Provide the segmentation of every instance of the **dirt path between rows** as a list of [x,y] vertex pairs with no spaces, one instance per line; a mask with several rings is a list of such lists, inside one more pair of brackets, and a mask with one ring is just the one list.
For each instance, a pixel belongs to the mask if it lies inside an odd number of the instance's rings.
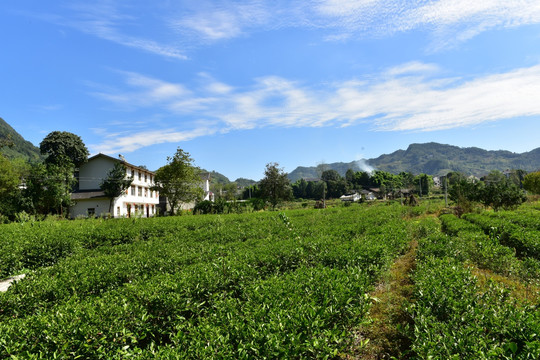
[[409,250],[397,259],[391,267],[386,278],[381,281],[370,295],[375,300],[370,312],[371,323],[358,329],[355,334],[355,342],[352,353],[346,356],[345,359],[365,359],[369,360],[390,359],[394,358],[403,359],[409,358],[410,340],[403,329],[412,325],[412,320],[404,307],[412,300],[413,285],[410,276],[416,265],[416,256],[418,244],[414,239],[410,244]]

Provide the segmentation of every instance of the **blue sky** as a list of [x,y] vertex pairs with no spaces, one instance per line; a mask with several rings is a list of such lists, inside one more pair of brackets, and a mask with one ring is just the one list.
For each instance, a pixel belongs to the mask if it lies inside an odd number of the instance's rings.
[[418,143],[434,141],[458,146],[524,152],[540,146],[540,2],[536,0],[439,0],[399,0],[209,1],[135,0],[59,1],[0,1],[0,36],[3,51],[0,60],[0,116],[36,146],[51,130],[69,131],[81,136],[91,153],[123,154],[129,162],[156,170],[180,147],[190,153],[199,167],[218,171],[233,180],[239,177],[261,179],[266,163],[278,162],[288,173],[298,166],[372,158]]

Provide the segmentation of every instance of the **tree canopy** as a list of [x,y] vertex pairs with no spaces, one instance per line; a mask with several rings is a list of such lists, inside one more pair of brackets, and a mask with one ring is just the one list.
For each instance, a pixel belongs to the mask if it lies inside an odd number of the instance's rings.
[[265,175],[259,184],[263,197],[271,203],[273,209],[282,201],[292,198],[292,192],[287,175],[282,168],[279,168],[279,163],[268,163],[266,166]]
[[53,131],[46,136],[40,144],[40,150],[43,155],[47,155],[45,162],[47,164],[64,165],[68,162],[76,167],[87,161],[89,153],[88,150],[82,140],[79,136],[69,132]]
[[166,197],[171,209],[171,214],[174,214],[180,203],[188,203],[201,199],[204,191],[201,187],[200,169],[193,165],[193,160],[188,152],[184,151],[178,147],[176,153],[171,157],[167,157],[167,164],[156,171],[155,176],[155,185],[152,189],[159,191],[161,195]]
[[525,176],[523,180],[523,187],[528,191],[534,194],[540,194],[540,171],[536,171],[538,172],[533,172],[526,175]]

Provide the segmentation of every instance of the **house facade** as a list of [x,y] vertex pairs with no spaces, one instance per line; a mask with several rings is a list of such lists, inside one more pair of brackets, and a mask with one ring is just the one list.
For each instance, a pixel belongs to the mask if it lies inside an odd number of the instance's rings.
[[[150,189],[154,184],[154,173],[146,169],[127,163],[123,157],[115,158],[101,153],[87,159],[89,160],[79,168],[77,189],[72,193],[71,198],[75,204],[70,207],[70,217],[75,218],[79,216],[104,216],[110,214],[111,217],[129,217],[133,216],[152,217],[156,215],[159,203],[159,193]],[[111,206],[110,199],[106,197],[100,186],[116,163],[122,163],[126,168],[126,177],[133,177],[133,181],[130,187],[120,196],[114,199]]]

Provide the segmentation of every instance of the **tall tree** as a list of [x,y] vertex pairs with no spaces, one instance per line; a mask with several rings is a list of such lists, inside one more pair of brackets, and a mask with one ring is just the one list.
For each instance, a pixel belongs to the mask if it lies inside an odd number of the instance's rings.
[[282,200],[288,200],[292,198],[292,192],[287,175],[282,168],[279,168],[277,163],[268,163],[266,166],[265,175],[259,184],[261,190],[264,198],[268,200],[272,205],[273,210]]
[[16,211],[16,207],[13,206],[16,198],[20,192],[18,186],[20,183],[20,178],[19,173],[10,160],[0,154],[0,214],[7,216],[13,215]]
[[101,182],[100,187],[104,192],[106,197],[108,197],[110,201],[109,208],[109,213],[113,212],[112,211],[112,206],[115,198],[121,196],[124,191],[129,188],[133,181],[133,177],[126,177],[126,167],[123,163],[117,162],[114,166],[108,173],[107,178]]
[[43,155],[47,155],[45,160],[46,164],[64,165],[68,162],[75,167],[77,167],[86,162],[89,154],[88,150],[80,137],[74,134],[69,132],[53,131],[46,136],[40,144],[40,150]]
[[160,192],[160,194],[166,197],[171,209],[171,213],[173,216],[180,203],[188,203],[201,199],[203,194],[203,190],[201,186],[200,169],[193,165],[193,160],[188,152],[184,151],[178,147],[176,153],[171,157],[167,157],[168,164],[158,169],[155,174],[155,185],[152,189]]
[[62,166],[53,164],[46,165],[38,163],[33,164],[26,179],[26,187],[23,192],[23,196],[27,207],[29,211],[35,214],[41,214],[54,213],[63,215],[65,210],[71,203],[71,190],[76,181],[71,172],[72,167],[66,165]]

